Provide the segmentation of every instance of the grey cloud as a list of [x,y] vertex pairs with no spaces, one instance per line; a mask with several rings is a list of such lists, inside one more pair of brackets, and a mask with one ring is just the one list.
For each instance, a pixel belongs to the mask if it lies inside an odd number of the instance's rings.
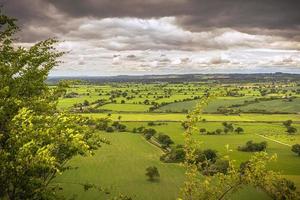
[[[253,32],[257,33],[261,30],[265,31],[274,30],[271,34],[279,34],[286,37],[292,37],[299,40],[300,14],[300,1],[298,0],[217,0],[149,0],[145,1],[137,0],[125,0],[119,1],[103,0],[99,1],[95,0],[21,0],[3,0],[5,9],[10,14],[19,18],[22,24],[28,24],[32,23],[40,25],[46,25],[57,31],[65,31],[64,25],[72,18],[113,18],[117,17],[150,18],[156,18],[172,16],[176,17],[178,24],[189,30],[196,31],[205,31],[206,29],[227,27],[250,33]],[[65,17],[61,20],[57,20],[60,15]]]

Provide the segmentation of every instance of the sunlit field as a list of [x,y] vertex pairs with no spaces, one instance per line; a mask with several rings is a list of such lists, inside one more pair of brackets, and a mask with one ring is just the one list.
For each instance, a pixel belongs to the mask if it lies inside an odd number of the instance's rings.
[[[194,109],[208,87],[204,84],[193,83],[185,85],[177,84],[168,84],[161,87],[157,84],[129,84],[125,87],[121,84],[114,84],[113,88],[110,84],[98,86],[94,85],[79,85],[71,86],[67,91],[66,95],[76,93],[73,98],[61,98],[58,104],[60,109],[95,120],[103,118],[121,123],[126,126],[126,132],[101,133],[101,135],[111,141],[111,145],[105,145],[99,149],[94,157],[76,158],[70,161],[69,165],[78,167],[78,169],[69,171],[57,177],[55,181],[65,188],[64,193],[71,197],[74,193],[79,199],[94,199],[114,196],[120,193],[125,193],[138,199],[173,199],[179,194],[184,178],[184,167],[178,163],[163,163],[159,158],[164,152],[158,147],[150,143],[139,133],[134,133],[134,129],[139,127],[152,128],[156,130],[158,134],[167,134],[174,142],[170,148],[184,144],[184,129],[181,122],[187,120],[188,112]],[[203,110],[203,114],[199,115],[199,122],[192,138],[204,149],[214,149],[220,157],[229,156],[237,167],[251,157],[252,153],[237,151],[238,147],[251,140],[257,142],[267,141],[268,146],[266,151],[271,155],[277,155],[277,160],[269,164],[269,169],[281,172],[283,176],[293,181],[299,188],[300,172],[298,168],[300,162],[298,156],[291,152],[291,146],[300,142],[300,137],[298,133],[291,135],[287,134],[283,121],[292,120],[295,128],[300,130],[300,114],[298,114],[298,97],[288,102],[280,92],[261,97],[255,88],[241,89],[237,94],[243,95],[220,97],[211,101]],[[230,198],[235,199],[253,199],[253,194],[258,199],[269,199],[262,191],[250,187],[240,191]],[[223,128],[223,122],[232,123],[233,127],[243,127],[243,134],[232,132],[226,134],[216,135],[201,134],[199,130],[204,128],[208,132]],[[145,181],[144,170],[148,165],[154,165],[158,167],[161,177],[159,181],[153,183]],[[93,190],[85,192],[78,184],[87,182],[88,181],[111,189],[109,194]],[[239,113],[231,111],[224,113],[224,108],[239,109]],[[218,86],[210,86],[211,91]],[[230,86],[231,91],[237,86]],[[258,109],[256,113],[252,108]]]

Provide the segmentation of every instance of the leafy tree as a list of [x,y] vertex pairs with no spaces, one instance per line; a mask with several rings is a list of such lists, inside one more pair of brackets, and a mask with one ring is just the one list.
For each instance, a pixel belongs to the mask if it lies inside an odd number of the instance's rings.
[[101,119],[98,119],[95,123],[95,128],[99,130],[106,130],[108,126],[108,123],[111,121],[109,119],[105,118]]
[[223,122],[222,124],[224,127],[224,133],[232,132],[234,129],[233,125],[232,124],[227,122]]
[[90,104],[88,100],[84,100],[83,105],[84,106],[89,106],[89,104]]
[[149,129],[144,129],[143,132],[144,135],[147,140],[149,140],[152,136],[156,134],[158,132],[156,130],[152,128],[147,128]]
[[239,146],[238,149],[240,151],[252,152],[263,151],[267,148],[267,142],[265,141],[258,143],[254,143],[253,141],[249,141],[245,144],[247,145],[241,146]]
[[240,127],[237,127],[235,130],[236,133],[240,134],[244,132],[244,129]]
[[203,151],[203,153],[206,159],[208,160],[215,161],[217,157],[217,152],[215,150],[209,149],[207,149]]
[[296,133],[297,131],[297,129],[296,128],[292,126],[288,126],[287,129],[287,133],[292,134]]
[[176,147],[171,149],[171,151],[169,151],[164,154],[160,157],[160,160],[164,162],[183,162],[185,158],[185,152],[182,146],[181,145],[177,145]]
[[[219,135],[220,134],[222,133],[222,129],[216,129],[215,133]],[[225,129],[224,130],[225,132]],[[227,132],[226,131],[226,133],[227,133]]]
[[206,131],[206,129],[204,128],[202,128],[198,131],[202,134],[204,134]]
[[237,169],[232,160],[228,160],[228,168],[226,167],[226,163],[220,163],[220,169],[226,169],[227,173],[216,173],[211,176],[203,176],[200,178],[200,172],[198,169],[199,163],[196,162],[195,152],[199,144],[193,139],[193,131],[197,124],[200,115],[204,106],[207,105],[210,100],[223,95],[222,91],[219,93],[208,95],[201,99],[195,109],[189,115],[187,126],[184,136],[185,136],[185,143],[184,147],[185,151],[185,160],[184,164],[186,169],[186,178],[181,191],[180,199],[187,200],[221,200],[230,198],[230,194],[234,193],[244,187],[250,185],[257,188],[260,188],[268,194],[273,199],[299,199],[300,196],[293,184],[293,183],[282,178],[280,174],[267,168],[268,163],[275,160],[276,156],[270,156],[265,152],[261,152],[255,153],[248,162],[244,163],[242,169]]
[[283,125],[286,127],[287,127],[291,126],[292,122],[292,120],[288,120],[284,122],[283,121]]
[[164,148],[168,147],[172,144],[174,143],[168,135],[163,134],[159,134],[157,138],[157,139],[162,146]]
[[108,133],[114,132],[114,131],[113,127],[107,127],[106,130],[106,132],[110,132]]
[[146,168],[146,172],[145,174],[148,178],[149,181],[154,181],[155,179],[160,177],[159,171],[158,171],[157,167],[153,166],[148,167]]
[[77,155],[86,155],[91,153],[100,146],[100,141],[87,124],[87,119],[77,116],[59,113],[56,109],[57,98],[66,92],[59,83],[57,89],[49,88],[45,83],[48,75],[51,69],[59,63],[58,58],[64,53],[58,52],[55,48],[56,40],[50,39],[40,42],[28,48],[19,47],[14,43],[13,36],[19,28],[15,24],[16,20],[10,18],[0,13],[0,161],[0,199],[58,199],[55,184],[50,184],[54,177],[59,173],[69,169],[66,165],[67,161]]
[[297,144],[293,145],[291,150],[295,153],[299,155],[297,156],[300,156],[300,144]]

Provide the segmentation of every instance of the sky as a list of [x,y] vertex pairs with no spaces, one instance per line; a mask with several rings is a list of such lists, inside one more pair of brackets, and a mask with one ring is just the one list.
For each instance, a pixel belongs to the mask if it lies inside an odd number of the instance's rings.
[[101,76],[124,75],[165,74],[207,73],[254,73],[279,72],[300,73],[300,0],[0,0],[0,4],[4,13],[18,19],[18,24],[21,28],[18,37],[17,44],[28,47],[39,41],[52,37],[59,39],[57,49],[69,52],[60,59],[64,62],[51,71],[51,76]]

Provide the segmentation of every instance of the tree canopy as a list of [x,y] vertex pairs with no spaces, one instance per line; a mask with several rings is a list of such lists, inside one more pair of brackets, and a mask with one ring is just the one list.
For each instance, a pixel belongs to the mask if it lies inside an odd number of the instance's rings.
[[87,126],[86,119],[64,113],[59,113],[56,109],[56,100],[64,92],[63,83],[54,89],[47,86],[45,82],[49,73],[59,62],[58,58],[62,56],[64,52],[60,52],[54,47],[58,41],[54,39],[49,39],[37,43],[29,48],[19,47],[14,39],[14,35],[18,30],[16,24],[16,20],[3,15],[0,10],[0,161],[0,198],[9,199],[57,199],[56,186],[50,184],[52,179],[58,174],[69,168],[66,165],[67,161],[75,155],[86,155],[92,152],[99,147],[102,140],[94,136],[91,129]]

